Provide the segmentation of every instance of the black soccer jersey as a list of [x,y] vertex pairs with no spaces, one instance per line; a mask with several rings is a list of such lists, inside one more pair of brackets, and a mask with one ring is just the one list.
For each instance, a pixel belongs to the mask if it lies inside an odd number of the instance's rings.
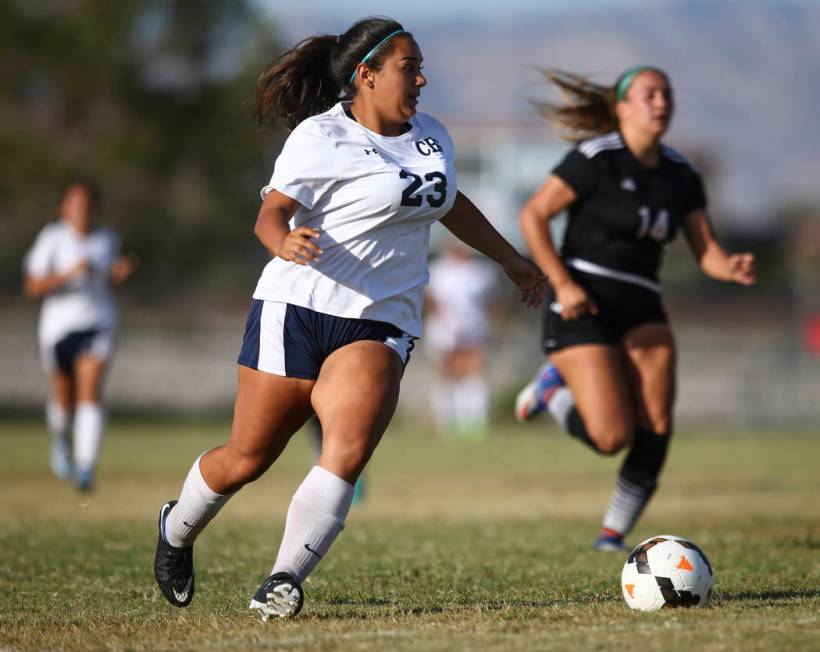
[[661,146],[660,162],[657,168],[650,168],[639,162],[626,146],[618,132],[584,141],[568,154],[553,172],[573,189],[578,198],[569,208],[569,220],[561,254],[657,281],[664,245],[674,239],[686,214],[706,207],[706,198],[700,176],[683,156],[667,146]]

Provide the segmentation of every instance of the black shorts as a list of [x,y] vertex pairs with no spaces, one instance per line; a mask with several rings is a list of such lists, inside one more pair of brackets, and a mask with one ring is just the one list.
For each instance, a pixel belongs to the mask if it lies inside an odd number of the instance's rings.
[[329,315],[291,304],[253,299],[246,323],[246,328],[238,363],[243,366],[281,376],[316,380],[325,359],[336,350],[353,342],[367,340],[382,342],[398,354],[404,367],[408,363],[416,338],[388,323],[366,319],[348,318]]
[[543,349],[546,354],[571,346],[585,344],[600,344],[620,346],[625,335],[635,327],[648,323],[667,323],[668,319],[660,295],[652,290],[631,283],[582,272],[569,268],[570,272],[576,282],[584,288],[599,310],[597,315],[586,314],[574,321],[564,321],[557,306],[554,289],[550,289],[543,318]]

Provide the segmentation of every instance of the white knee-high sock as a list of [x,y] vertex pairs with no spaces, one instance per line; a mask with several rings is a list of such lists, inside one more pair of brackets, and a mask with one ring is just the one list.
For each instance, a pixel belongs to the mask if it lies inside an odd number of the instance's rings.
[[61,479],[69,479],[72,474],[71,441],[70,414],[56,401],[52,399],[46,403],[46,420],[51,437],[50,465],[55,475]]
[[457,385],[457,400],[459,425],[463,428],[485,428],[489,420],[489,393],[486,381],[482,375],[474,374],[461,378]]
[[166,519],[165,528],[165,537],[167,542],[174,547],[187,547],[192,545],[197,537],[224,505],[234,494],[218,494],[209,487],[202,475],[200,469],[201,454],[193,464],[187,476],[177,503],[171,510]]
[[300,582],[304,581],[319,561],[327,552],[342,529],[353,498],[354,486],[323,468],[314,466],[293,496],[288,512],[284,535],[272,573],[287,572]]
[[570,412],[575,406],[574,396],[568,387],[564,386],[556,389],[551,396],[547,406],[550,413],[558,424],[562,427],[568,430],[567,420]]
[[46,420],[53,441],[63,441],[68,439],[69,431],[69,416],[66,410],[55,400],[49,400],[46,405]]
[[454,403],[454,384],[448,379],[442,378],[434,381],[431,386],[430,398],[432,410],[436,428],[441,435],[448,436],[452,436],[455,424]]
[[100,403],[86,402],[81,402],[76,405],[74,419],[73,438],[74,460],[76,468],[80,471],[93,471],[97,461],[105,428],[105,413]]

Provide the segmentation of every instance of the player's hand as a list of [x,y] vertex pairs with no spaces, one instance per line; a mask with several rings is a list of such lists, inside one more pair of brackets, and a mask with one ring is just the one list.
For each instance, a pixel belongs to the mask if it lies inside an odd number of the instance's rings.
[[75,278],[84,276],[92,271],[93,268],[90,262],[86,258],[79,261],[68,270],[65,275],[68,280]]
[[297,227],[289,232],[280,244],[276,252],[277,256],[285,260],[301,265],[307,265],[312,262],[316,261],[323,252],[315,243],[311,241],[311,238],[318,238],[320,234],[318,230],[308,227]]
[[757,281],[757,276],[755,268],[755,259],[753,254],[749,253],[734,254],[729,256],[729,266],[732,280],[737,283],[745,286],[754,285]]
[[543,302],[547,289],[547,279],[538,267],[521,256],[515,256],[506,260],[502,265],[506,274],[519,289],[521,293],[521,302],[525,303],[527,307],[537,307]]
[[585,314],[598,315],[598,308],[581,286],[575,283],[569,282],[559,287],[556,287],[556,298],[561,310],[561,316],[564,321],[572,321],[577,319]]
[[139,268],[139,260],[133,256],[120,256],[112,265],[109,274],[110,281],[113,285],[118,286],[125,282]]

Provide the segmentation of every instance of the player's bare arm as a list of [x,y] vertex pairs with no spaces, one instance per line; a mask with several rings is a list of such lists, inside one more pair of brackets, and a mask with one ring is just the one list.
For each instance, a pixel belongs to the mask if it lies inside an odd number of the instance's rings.
[[90,271],[91,266],[88,260],[82,260],[66,271],[61,273],[54,273],[43,276],[26,275],[24,282],[24,293],[27,298],[32,299],[38,299],[65,286],[75,278],[84,274]]
[[703,210],[698,210],[687,215],[685,221],[685,233],[691,250],[701,269],[709,276],[717,280],[730,281],[746,286],[755,284],[757,280],[754,255],[749,253],[728,254],[716,240],[707,212]]
[[254,231],[257,237],[273,256],[302,265],[306,265],[317,260],[322,251],[311,239],[319,237],[319,231],[308,227],[298,227],[291,230],[288,223],[300,206],[297,201],[275,190],[267,194],[259,211]]
[[112,265],[109,274],[109,281],[113,287],[118,287],[125,283],[139,268],[139,261],[135,256],[125,255],[117,258]]
[[537,267],[525,259],[505,240],[471,201],[459,191],[452,209],[440,222],[463,242],[500,264],[507,275],[522,292],[522,301],[529,306],[538,306],[543,300],[546,289],[546,279]]
[[549,222],[569,207],[576,199],[576,193],[564,180],[553,174],[547,180],[530,198],[519,215],[519,223],[529,248],[538,266],[548,275],[550,282],[555,289],[562,316],[565,320],[574,320],[586,313],[597,314],[597,308],[582,287],[573,281],[556,250],[550,233]]

